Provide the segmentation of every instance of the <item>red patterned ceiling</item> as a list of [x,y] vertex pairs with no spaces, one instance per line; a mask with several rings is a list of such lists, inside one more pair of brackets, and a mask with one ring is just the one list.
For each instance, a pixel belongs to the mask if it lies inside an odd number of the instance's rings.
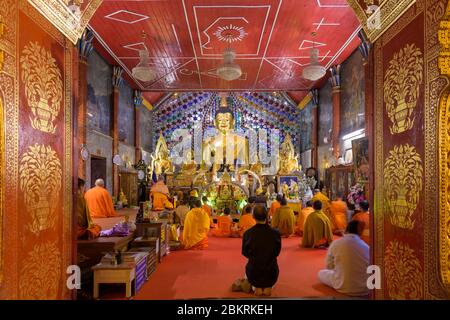
[[[360,25],[354,13],[344,0],[184,0],[114,1],[104,0],[90,24],[100,42],[127,72],[131,77],[131,70],[139,61],[138,50],[144,48],[149,49],[152,65],[158,75],[156,80],[148,83],[135,82],[141,90],[154,91],[238,90],[278,91],[294,91],[309,90],[315,84],[302,78],[302,67],[309,63],[309,52],[313,39],[319,49],[320,63],[326,67],[344,61],[359,44],[357,35]],[[217,78],[214,71],[221,63],[221,53],[228,46],[223,37],[229,31],[233,37],[231,47],[237,51],[237,62],[244,72],[240,79],[229,82]],[[140,37],[143,30],[148,35],[145,41]],[[311,37],[311,32],[317,32],[315,38]]]

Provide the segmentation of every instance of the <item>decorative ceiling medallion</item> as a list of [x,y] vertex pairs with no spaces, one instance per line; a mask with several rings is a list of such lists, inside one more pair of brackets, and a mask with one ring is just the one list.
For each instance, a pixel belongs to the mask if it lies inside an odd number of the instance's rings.
[[373,43],[396,21],[405,13],[408,8],[414,4],[417,0],[389,0],[379,1],[380,5],[371,4],[364,0],[348,0],[348,3],[354,11],[370,41]]
[[81,7],[78,13],[73,11],[73,7],[68,5],[69,1],[59,0],[54,0],[50,1],[46,0],[27,0],[31,4],[49,21],[60,31],[75,45],[80,37],[81,38],[82,34],[88,23],[102,2],[102,0],[97,0],[77,1],[81,3]]
[[126,10],[121,10],[114,12],[104,17],[106,18],[129,24],[133,24],[150,18],[149,16],[144,15],[133,12]]
[[218,39],[220,41],[230,43],[238,41],[242,41],[248,34],[245,30],[244,27],[238,27],[231,24],[230,25],[218,27],[214,34]]

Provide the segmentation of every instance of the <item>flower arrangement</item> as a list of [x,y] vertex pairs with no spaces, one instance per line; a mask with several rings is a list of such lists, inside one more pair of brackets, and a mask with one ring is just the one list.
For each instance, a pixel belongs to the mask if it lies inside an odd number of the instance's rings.
[[356,183],[356,184],[351,187],[350,186],[350,191],[347,197],[347,199],[348,203],[353,204],[356,206],[359,206],[359,203],[365,200],[364,190],[364,186],[362,184],[358,183]]

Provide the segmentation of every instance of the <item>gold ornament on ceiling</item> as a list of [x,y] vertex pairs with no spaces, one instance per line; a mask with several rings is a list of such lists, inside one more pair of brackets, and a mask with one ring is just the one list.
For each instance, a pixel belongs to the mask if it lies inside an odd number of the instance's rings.
[[393,57],[389,62],[389,66],[384,77],[384,101],[386,105],[386,112],[391,122],[390,131],[393,134],[404,132],[412,128],[414,124],[414,110],[417,104],[420,92],[420,86],[423,80],[423,55],[420,49],[413,44],[408,44],[393,55]]
[[19,284],[19,293],[20,299],[35,300],[53,300],[58,298],[58,291],[60,284],[64,285],[61,278],[61,255],[56,243],[57,242],[46,242],[48,243],[36,244],[32,249],[22,263]]
[[393,240],[388,245],[385,251],[385,274],[387,285],[388,294],[391,299],[400,300],[423,299],[423,276],[422,267],[412,248],[408,245],[397,240]]
[[56,214],[56,210],[60,203],[58,201],[61,189],[62,172],[61,165],[56,153],[50,146],[40,145],[36,143],[34,146],[30,146],[23,156],[20,162],[20,187],[23,194],[27,210],[31,216],[31,220],[28,225],[28,229],[35,234],[47,229],[52,229],[55,227],[57,218]]
[[32,127],[38,130],[49,133],[55,133],[57,127],[53,123],[57,117],[60,111],[63,92],[63,84],[60,70],[56,64],[56,60],[52,57],[51,52],[42,47],[36,42],[32,42],[25,47],[20,58],[21,72],[21,78],[24,83],[25,95],[34,117],[30,117]]
[[415,221],[412,216],[417,207],[419,201],[419,197],[422,190],[422,182],[423,170],[422,161],[414,146],[407,144],[404,145],[395,146],[389,152],[389,156],[386,158],[384,166],[384,195],[386,208],[390,218],[392,225],[402,228],[412,230],[414,226]]

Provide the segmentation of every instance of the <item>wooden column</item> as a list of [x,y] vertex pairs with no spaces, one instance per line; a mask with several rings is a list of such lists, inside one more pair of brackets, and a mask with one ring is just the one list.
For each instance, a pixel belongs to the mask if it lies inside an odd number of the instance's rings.
[[[81,148],[87,144],[87,99],[88,101],[87,92],[87,76],[88,66],[87,59],[93,49],[92,41],[94,37],[93,33],[90,30],[86,29],[77,44],[79,57],[78,70],[78,103],[74,106],[77,110],[76,115],[76,121],[77,125],[76,130],[76,144],[75,152],[79,155]],[[78,177],[86,180],[86,165],[84,160],[79,156],[77,169]]]
[[337,65],[330,68],[331,75],[330,80],[332,87],[332,94],[333,116],[332,137],[333,151],[333,155],[338,159],[340,155],[340,145],[339,141],[340,135],[340,106],[341,100],[340,77],[340,65]]
[[312,99],[312,123],[311,146],[311,166],[315,168],[319,167],[318,166],[318,135],[319,125],[318,127],[319,119],[319,112],[318,114],[319,102],[318,89],[313,89],[312,91],[311,89]]
[[[118,125],[119,107],[119,89],[122,82],[122,74],[123,70],[117,66],[113,66],[113,75],[112,79],[113,89],[112,127],[112,134],[113,142],[112,151],[113,157],[119,154],[119,129]],[[113,182],[113,194],[118,200],[119,192],[119,169],[117,165],[113,164],[112,168]]]
[[135,136],[135,161],[136,165],[142,158],[141,145],[140,122],[140,108],[142,104],[142,95],[141,91],[135,89],[134,93],[134,97],[135,123],[135,132],[134,130]]

